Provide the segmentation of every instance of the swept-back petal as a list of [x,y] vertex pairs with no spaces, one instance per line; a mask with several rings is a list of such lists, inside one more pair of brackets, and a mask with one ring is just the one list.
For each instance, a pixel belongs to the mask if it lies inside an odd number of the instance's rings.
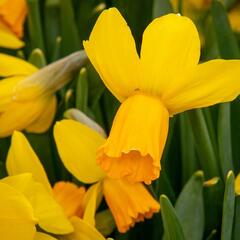
[[140,90],[145,91],[152,94],[156,94],[160,96],[167,90],[182,84],[180,78],[195,67],[198,63],[200,55],[200,42],[197,30],[193,22],[189,18],[180,16],[175,14],[169,14],[152,21],[144,32],[141,53],[141,64],[143,75],[140,80],[139,87]]
[[31,146],[26,138],[21,132],[15,131],[12,137],[11,144],[8,154],[6,164],[7,170],[9,175],[15,175],[28,172],[31,173],[35,181],[41,182],[51,194],[52,189],[45,171],[40,161]]
[[194,71],[187,76],[186,75],[185,85],[175,91],[170,91],[163,96],[163,101],[166,102],[166,105],[172,115],[181,112],[191,109],[205,107],[213,105],[218,103],[231,101],[237,97],[240,93],[240,82],[239,78],[240,74],[240,60],[213,60],[208,62],[198,65]]
[[100,180],[104,177],[104,173],[96,163],[96,152],[98,148],[102,145],[105,139],[93,130],[82,124],[76,121],[70,120],[63,120],[55,124],[54,129],[54,136],[59,153],[62,161],[65,166],[76,178],[85,183],[92,183]]
[[36,219],[34,218],[33,211],[32,207],[29,202],[22,193],[19,192],[10,186],[4,183],[0,182],[0,223],[0,234],[1,238],[8,240],[17,240],[21,239],[28,240],[32,240],[34,237],[36,229],[35,230]]
[[71,222],[74,228],[74,232],[68,235],[59,237],[60,240],[106,240],[97,230],[97,229],[83,220],[77,217],[72,217],[71,220]]
[[95,226],[95,216],[97,209],[99,206],[102,200],[103,194],[102,183],[101,181],[91,186],[88,190],[85,197],[84,202],[84,206],[85,212],[84,210],[83,220],[87,222],[93,226]]
[[52,123],[55,116],[57,105],[57,100],[55,95],[54,95],[49,98],[49,101],[46,107],[40,116],[34,122],[29,125],[26,129],[28,132],[37,133],[41,133],[47,131],[50,127]]
[[91,62],[110,91],[121,101],[130,95],[134,91],[137,86],[136,84],[139,77],[139,58],[136,49],[135,42],[131,33],[130,29],[124,19],[116,8],[112,8],[103,11],[99,17],[91,33],[89,41],[84,41],[83,45]]
[[34,66],[26,61],[22,60],[22,59],[5,54],[0,53],[0,76],[7,77],[7,76],[22,75],[29,75],[37,71],[38,69]]

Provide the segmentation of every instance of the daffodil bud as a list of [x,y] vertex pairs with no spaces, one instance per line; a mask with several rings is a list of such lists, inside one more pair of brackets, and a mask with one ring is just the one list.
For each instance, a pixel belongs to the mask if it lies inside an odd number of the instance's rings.
[[33,74],[28,77],[17,84],[14,90],[13,98],[17,101],[23,101],[33,99],[44,96],[52,94],[58,90],[65,85],[82,66],[87,63],[87,58],[84,51],[78,51],[45,67]]

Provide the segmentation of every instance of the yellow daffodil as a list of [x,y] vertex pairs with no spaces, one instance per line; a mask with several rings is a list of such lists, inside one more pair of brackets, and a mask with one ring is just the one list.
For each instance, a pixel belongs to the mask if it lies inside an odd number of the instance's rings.
[[55,114],[57,101],[54,93],[70,80],[73,74],[85,63],[86,59],[85,54],[81,51],[70,55],[67,57],[45,67],[39,70],[34,66],[27,62],[17,58],[3,54],[0,54],[0,76],[5,77],[6,78],[0,81],[0,137],[11,135],[14,130],[21,130],[25,129],[31,132],[40,133],[46,131],[50,126],[53,120]]
[[88,196],[90,204],[85,210],[83,219],[92,223],[93,216],[96,212],[92,210],[97,208],[103,194],[112,213],[119,231],[121,232],[125,232],[137,222],[142,221],[146,218],[151,218],[154,213],[158,212],[160,207],[158,203],[150,194],[142,183],[130,183],[125,180],[115,180],[107,177],[100,167],[96,163],[96,150],[104,143],[105,139],[99,133],[76,121],[70,120],[64,120],[57,123],[54,127],[54,135],[58,150],[59,153],[65,167],[79,180],[85,183],[96,183],[90,187]]
[[84,47],[90,60],[108,88],[122,103],[115,117],[110,134],[106,142],[99,149],[97,155],[97,162],[106,172],[109,177],[116,178],[125,178],[132,182],[142,181],[149,183],[160,176],[160,161],[168,132],[169,117],[186,110],[210,106],[217,103],[231,101],[240,94],[240,84],[238,80],[240,73],[240,60],[214,60],[198,65],[200,54],[200,41],[196,27],[189,18],[171,14],[156,19],[144,30],[140,56],[137,53],[134,40],[127,24],[117,9],[112,8],[102,12],[97,21],[91,33],[89,40],[84,42]]
[[[88,205],[87,200],[83,206],[83,200],[85,193],[85,189],[82,187],[77,187],[75,184],[66,182],[58,182],[52,189],[44,169],[39,159],[22,133],[15,131],[12,137],[11,145],[8,154],[6,163],[7,171],[10,176],[1,182],[7,183],[24,194],[27,198],[33,207],[34,215],[38,220],[38,225],[46,231],[57,235],[61,235],[61,239],[71,239],[75,240],[79,239],[73,237],[77,234],[79,234],[83,240],[90,239],[89,236],[95,236],[95,240],[104,240],[104,237],[92,226],[86,222],[81,220],[84,210]],[[78,233],[79,229],[85,229],[84,233]]]
[[27,13],[27,7],[26,0],[0,0],[0,47],[3,47],[15,49],[21,47],[25,44],[20,40],[19,39],[23,37],[23,27],[24,23]]

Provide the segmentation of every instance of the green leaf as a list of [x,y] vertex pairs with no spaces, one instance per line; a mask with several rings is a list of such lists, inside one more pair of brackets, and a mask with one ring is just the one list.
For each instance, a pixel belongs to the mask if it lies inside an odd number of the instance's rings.
[[165,237],[166,240],[183,240],[185,239],[182,227],[180,223],[179,219],[176,214],[175,210],[170,202],[167,197],[168,196],[162,195],[160,197],[161,212],[163,221]]
[[197,240],[201,240],[203,236],[204,230],[204,214],[203,191],[203,171],[198,171],[193,175],[184,187],[177,200],[175,206],[176,213],[181,224],[183,229],[184,235],[186,239]]
[[232,233],[234,214],[235,195],[234,184],[234,175],[232,171],[229,171],[228,175],[227,176],[225,188],[223,206],[223,212],[222,223],[221,236],[221,240],[232,240]]
[[31,46],[34,50],[34,48],[39,48],[43,51],[45,51],[44,41],[42,29],[42,25],[40,13],[40,5],[38,0],[27,0],[28,8],[29,9],[28,14],[28,25],[30,38],[31,42]]
[[[239,58],[240,56],[239,48],[235,37],[232,31],[229,21],[227,13],[222,3],[219,1],[214,0],[212,7],[212,15],[214,28],[216,33],[216,37],[220,54],[222,58],[226,59],[230,59]],[[231,114],[230,103],[225,103],[220,105],[219,109],[218,124],[218,140],[219,152],[220,164],[223,177],[227,175],[228,171],[233,169],[232,156],[231,128]]]
[[238,240],[240,236],[240,195],[237,195],[235,199],[235,214],[234,221],[233,230],[233,234],[232,239],[234,240]]
[[81,45],[78,30],[75,22],[75,18],[73,8],[72,1],[68,0],[60,0],[60,5],[61,25],[61,35],[62,39],[61,50],[62,56],[65,56],[75,51],[79,50]]
[[28,61],[37,67],[40,68],[41,68],[47,65],[46,60],[44,54],[41,49],[34,49],[31,53],[29,58]]
[[218,123],[218,147],[220,163],[221,168],[223,177],[225,178],[225,177],[229,171],[233,169],[233,161],[232,163],[233,156],[232,152],[231,123],[231,107],[230,103],[222,103],[224,104],[220,104],[219,108]]
[[194,138],[187,112],[179,115],[180,127],[180,136],[181,140],[180,141],[181,147],[181,151],[182,171],[182,183],[185,184],[186,182],[192,175],[195,172],[199,169],[198,163],[195,146],[194,143]]
[[224,186],[223,181],[219,178],[217,182],[214,183],[216,184],[209,184],[204,183],[204,196],[205,216],[205,230],[206,234],[210,234],[213,229],[219,229],[221,225],[222,213],[223,204]]
[[212,230],[209,236],[208,236],[206,240],[212,240],[216,239],[217,230],[215,229],[213,230]]
[[49,60],[52,60],[54,54],[56,41],[57,38],[60,34],[60,1],[58,0],[47,0],[45,1],[44,10],[44,31],[45,35],[47,52],[49,57]]
[[88,102],[88,85],[87,72],[86,68],[82,68],[80,71],[80,72],[77,79],[76,92],[76,108],[77,108],[83,112],[87,114]]
[[214,149],[214,146],[212,142],[210,134],[208,130],[207,124],[202,111],[201,109],[196,109],[198,110],[193,110],[188,112],[188,114],[193,132],[195,138],[196,148],[200,164],[206,176],[206,178],[210,178],[212,177],[219,176],[218,158]]
[[153,18],[156,18],[163,15],[173,12],[172,6],[170,1],[168,0],[153,0]]
[[239,49],[236,38],[235,37],[231,29],[231,27],[228,18],[227,13],[222,3],[218,0],[214,0],[212,4],[212,8],[211,10],[213,22],[214,27],[217,39],[217,41],[221,57],[225,59],[228,59],[239,58],[240,54]]

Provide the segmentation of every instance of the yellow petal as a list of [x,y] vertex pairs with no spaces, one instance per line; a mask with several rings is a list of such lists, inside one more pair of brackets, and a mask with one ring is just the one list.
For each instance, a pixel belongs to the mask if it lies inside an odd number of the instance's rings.
[[25,102],[15,102],[15,101],[10,104],[5,111],[0,114],[0,137],[3,137],[8,136],[12,134],[14,130],[22,130],[26,128],[34,122],[42,113],[46,108],[49,101],[49,98],[40,98],[38,99],[33,101]]
[[78,216],[82,218],[84,210],[84,197],[86,192],[85,187],[78,187],[76,184],[69,182],[60,181],[55,184],[53,188],[53,194],[55,199],[62,207],[64,211],[66,216],[69,218],[73,216]]
[[84,213],[83,220],[90,224],[90,225],[95,226],[95,216],[97,209],[99,206],[102,200],[103,194],[102,186],[102,182],[101,181],[91,186],[88,190],[85,197],[85,209]]
[[145,218],[151,218],[153,214],[159,211],[160,207],[159,203],[155,200],[147,190],[142,183],[138,183],[132,184],[125,180],[119,179],[121,180],[116,180],[108,178],[104,178],[103,185],[104,196],[116,222],[119,232],[125,233],[130,227],[134,226],[136,222],[144,221]]
[[72,219],[71,217],[71,222],[74,227],[74,232],[71,234],[65,236],[61,236],[60,239],[61,240],[106,240],[97,230],[97,229],[83,220],[77,217],[73,217]]
[[13,91],[17,83],[24,79],[24,76],[16,76],[12,77],[6,78],[0,81],[0,112],[2,112],[8,109],[9,105],[13,100]]
[[0,20],[0,47],[8,48],[11,49],[15,49],[22,48],[24,46],[24,42],[18,39],[15,34],[13,34],[9,28]]
[[92,183],[98,181],[104,177],[104,173],[96,163],[96,152],[99,146],[104,143],[104,139],[99,134],[86,126],[78,122],[71,120],[64,120],[56,123],[54,127],[54,136],[59,154],[63,163],[68,170],[70,172],[79,180],[85,183]]
[[240,174],[238,174],[235,180],[235,193],[239,195],[240,195]]
[[45,171],[40,161],[31,146],[28,141],[25,137],[21,132],[15,131],[12,137],[11,144],[8,154],[6,164],[7,170],[9,175],[15,175],[28,172],[32,174],[34,180],[42,183],[51,194],[52,189]]
[[33,214],[33,210],[30,204],[23,194],[17,191],[13,188],[6,184],[0,182],[0,235],[2,239],[7,240],[17,240],[21,239],[28,240],[32,240],[34,237],[36,229],[35,228],[36,220]]
[[141,53],[141,66],[143,71],[143,75],[138,88],[143,91],[161,96],[163,92],[164,92],[170,88],[175,88],[175,86],[179,81],[179,77],[192,70],[198,63],[200,55],[200,42],[197,30],[193,22],[189,18],[176,15],[177,14],[169,14],[152,21],[144,32]]
[[0,56],[0,76],[4,76],[23,75],[28,75],[33,73],[37,71],[38,69],[34,66],[26,61],[23,60],[19,58],[4,54],[1,53]]
[[190,109],[210,106],[218,103],[231,101],[237,97],[240,93],[240,83],[239,79],[240,73],[240,60],[214,60],[198,65],[194,71],[186,77],[185,84],[182,84],[177,91],[172,91],[162,97],[164,101],[171,114],[174,114],[185,111]]
[[168,131],[168,125],[169,117],[168,112],[161,102],[159,98],[138,93],[130,97],[122,103],[115,117],[110,134],[104,145],[102,145],[98,151],[97,157],[97,161],[107,174],[109,177],[117,179],[120,178],[125,178],[131,182],[139,182],[143,181],[148,184],[153,180],[159,177],[161,167],[160,162]]
[[99,17],[91,33],[89,41],[84,41],[83,45],[90,60],[93,65],[110,91],[121,101],[130,95],[134,91],[137,86],[136,84],[139,78],[139,58],[136,49],[135,42],[133,38],[129,27],[119,12],[116,8],[112,8],[103,11]]
[[35,240],[57,240],[57,239],[47,234],[40,232],[36,232],[34,239]]
[[6,183],[10,185],[16,189],[24,194],[31,204],[34,212],[34,216],[38,219],[38,223],[41,228],[48,232],[55,234],[67,234],[72,232],[73,228],[71,224],[65,215],[63,210],[53,197],[46,189],[41,183],[36,182],[32,180],[31,174],[25,174],[27,173],[8,177],[4,179],[4,183]]
[[57,105],[57,100],[55,95],[53,95],[50,99],[49,97],[49,102],[44,111],[37,120],[30,124],[26,129],[28,132],[37,133],[41,133],[47,131],[51,125],[55,116]]

